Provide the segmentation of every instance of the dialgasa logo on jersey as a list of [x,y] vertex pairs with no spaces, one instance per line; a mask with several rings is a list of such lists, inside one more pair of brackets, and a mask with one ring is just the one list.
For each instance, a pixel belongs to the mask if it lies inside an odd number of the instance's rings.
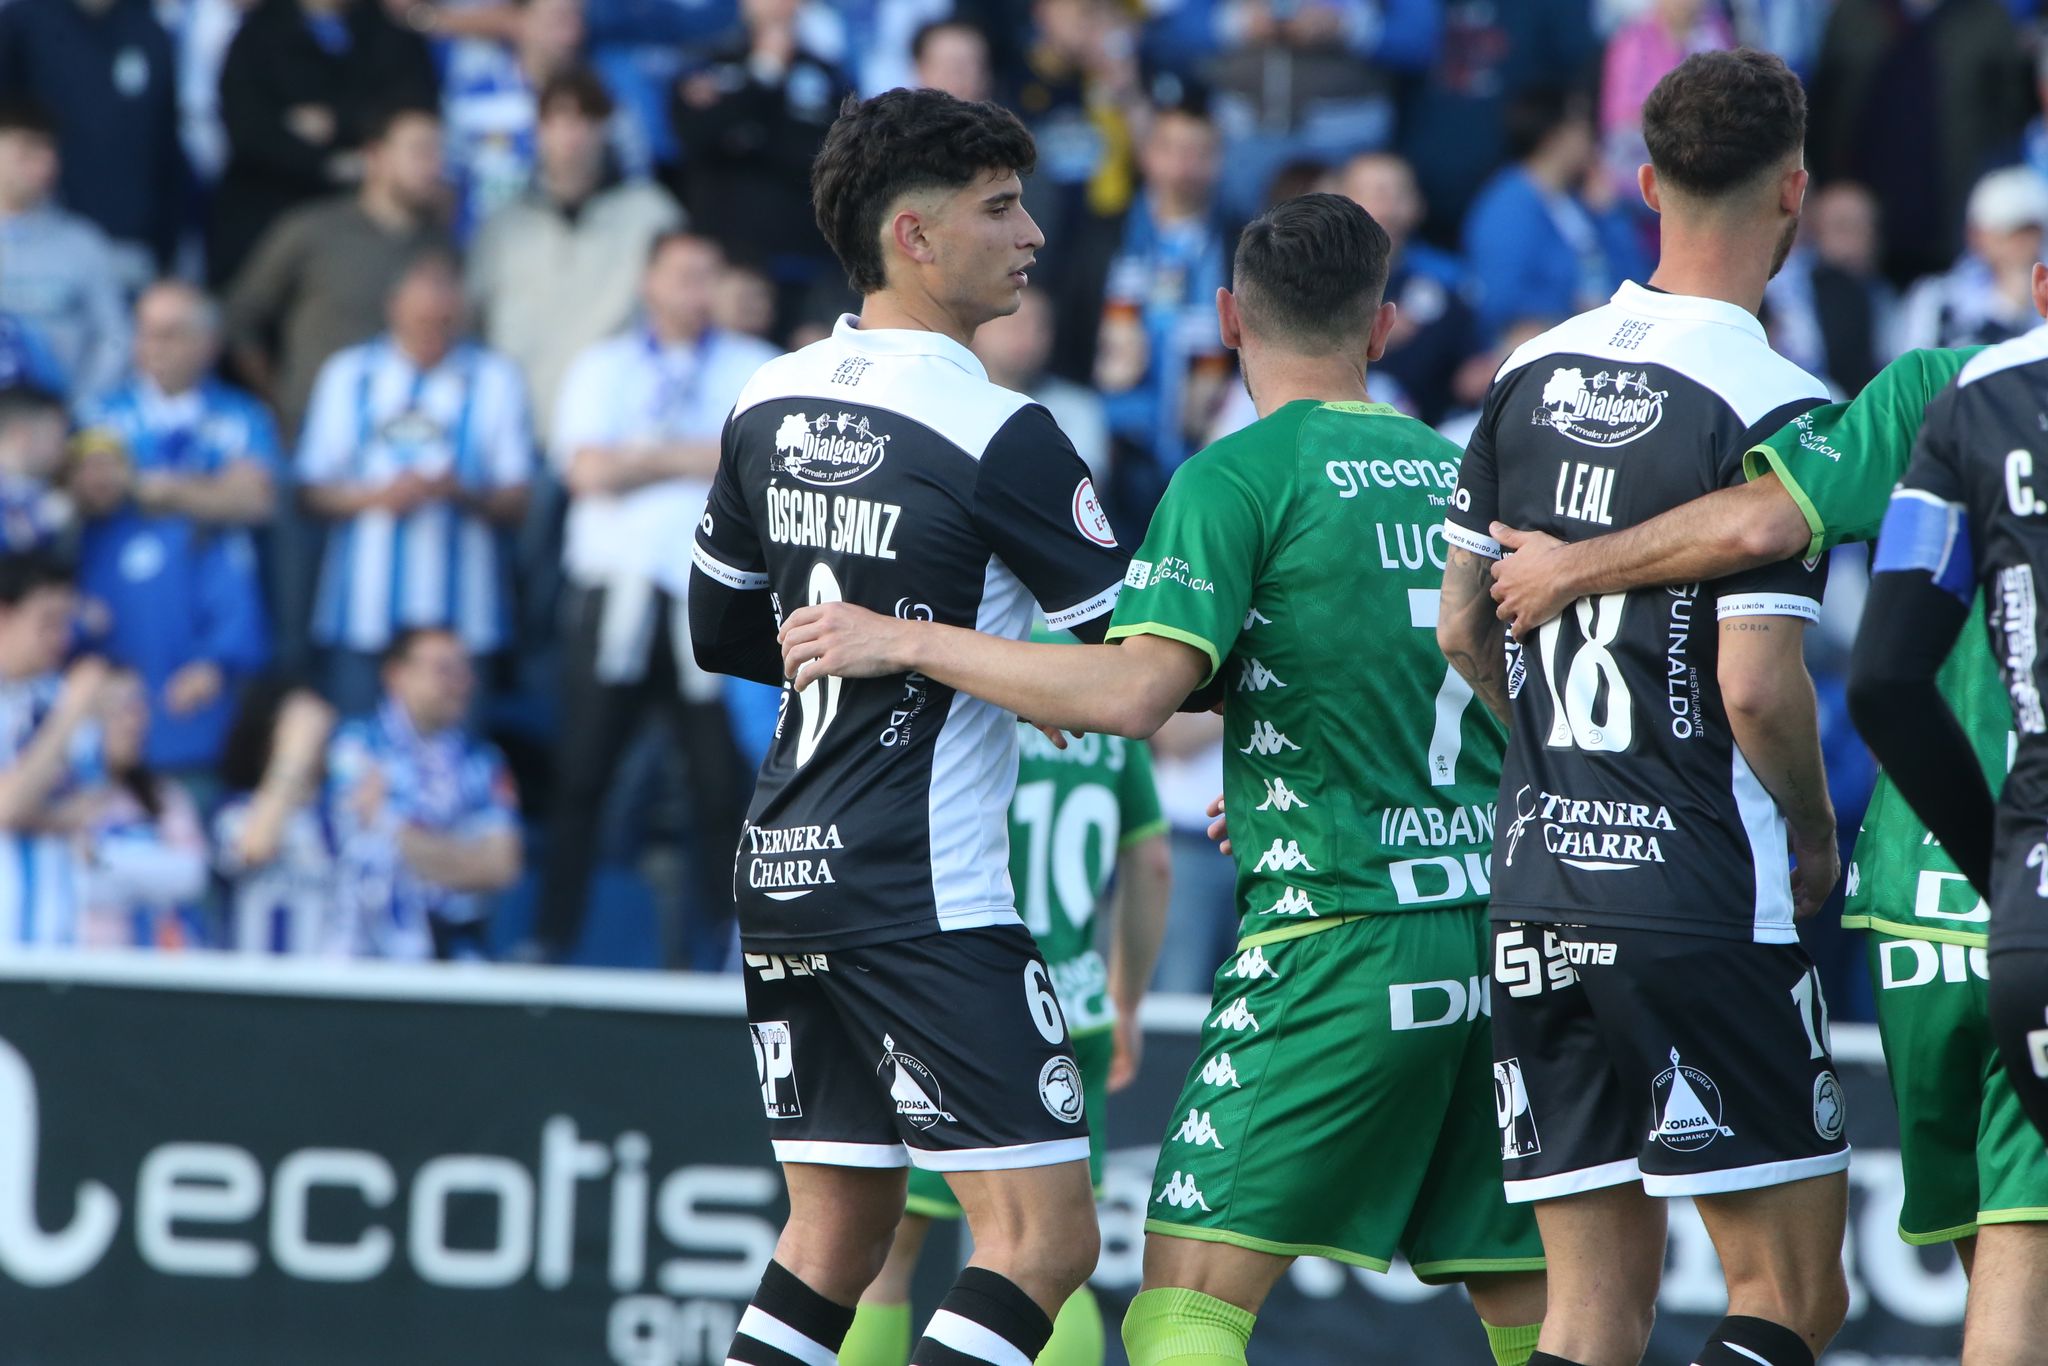
[[1547,426],[1583,445],[1605,448],[1628,444],[1659,426],[1668,392],[1651,388],[1646,371],[1600,371],[1589,378],[1580,367],[1558,367],[1545,384],[1542,399],[1532,418],[1534,424]]
[[820,415],[814,419],[800,412],[785,415],[777,431],[770,473],[784,472],[805,483],[822,487],[844,485],[865,477],[881,465],[891,434],[874,431],[867,416],[840,412],[835,415]]

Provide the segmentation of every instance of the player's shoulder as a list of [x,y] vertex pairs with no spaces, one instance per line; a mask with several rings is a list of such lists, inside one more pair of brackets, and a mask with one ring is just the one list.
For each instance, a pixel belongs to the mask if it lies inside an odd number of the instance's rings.
[[1964,389],[1996,376],[2034,366],[2048,360],[2048,324],[2043,324],[2020,336],[1985,348],[1961,367],[1956,379],[1957,389]]

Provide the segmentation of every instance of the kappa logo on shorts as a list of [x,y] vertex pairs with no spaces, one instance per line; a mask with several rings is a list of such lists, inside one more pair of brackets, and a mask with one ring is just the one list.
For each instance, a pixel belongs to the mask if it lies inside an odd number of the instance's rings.
[[1044,1065],[1039,1075],[1038,1088],[1041,1099],[1049,1113],[1066,1124],[1079,1123],[1084,1109],[1082,1085],[1077,1066],[1071,1058],[1056,1055]]
[[1224,972],[1224,976],[1250,980],[1265,977],[1277,980],[1279,975],[1267,959],[1261,946],[1254,946],[1239,953],[1233,966]]
[[1840,1137],[1844,1129],[1846,1108],[1844,1092],[1833,1070],[1826,1070],[1816,1078],[1814,1089],[1813,1112],[1815,1129],[1822,1139],[1831,1141]]
[[1186,1211],[1197,1208],[1210,1213],[1210,1208],[1191,1176],[1176,1169],[1154,1202]]
[[1242,1089],[1239,1077],[1228,1052],[1221,1052],[1205,1062],[1200,1073],[1200,1079],[1204,1084],[1212,1086],[1227,1086],[1233,1089]]
[[766,1114],[769,1119],[801,1118],[802,1110],[795,1078],[792,1041],[789,1021],[749,1023],[758,1079]]
[[1211,1146],[1221,1151],[1224,1147],[1213,1125],[1209,1111],[1190,1108],[1174,1136],[1174,1141],[1199,1146]]
[[1685,1152],[1701,1150],[1720,1136],[1734,1137],[1734,1131],[1722,1124],[1722,1098],[1717,1084],[1702,1070],[1681,1064],[1679,1051],[1674,1046],[1669,1053],[1671,1065],[1653,1079],[1653,1097],[1660,1118],[1648,1137],[1674,1151]]
[[1497,1119],[1502,1136],[1502,1157],[1504,1161],[1534,1155],[1541,1152],[1541,1143],[1533,1117],[1519,1060],[1510,1058],[1493,1064]]
[[1211,1027],[1217,1027],[1240,1033],[1248,1029],[1257,1032],[1260,1028],[1257,1019],[1242,998],[1232,1001],[1211,1023]]
[[877,1070],[877,1075],[886,1081],[897,1114],[919,1130],[928,1129],[940,1121],[957,1122],[956,1117],[942,1108],[942,1093],[938,1081],[927,1066],[911,1055],[897,1051],[892,1037],[886,1034],[883,1040],[885,1055]]

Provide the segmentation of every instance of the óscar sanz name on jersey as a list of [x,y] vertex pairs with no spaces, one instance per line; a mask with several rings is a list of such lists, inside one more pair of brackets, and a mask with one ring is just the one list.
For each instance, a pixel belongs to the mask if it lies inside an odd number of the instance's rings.
[[772,485],[766,490],[767,534],[770,542],[889,560],[897,559],[893,540],[902,511],[901,505],[845,495]]

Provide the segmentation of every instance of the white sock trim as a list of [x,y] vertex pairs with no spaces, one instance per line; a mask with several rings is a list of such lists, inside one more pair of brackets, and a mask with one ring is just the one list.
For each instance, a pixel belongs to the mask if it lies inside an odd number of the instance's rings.
[[1011,1342],[983,1325],[953,1312],[941,1309],[933,1316],[925,1331],[925,1336],[996,1366],[1033,1366],[1031,1360]]
[[757,1306],[749,1305],[742,1317],[737,1330],[739,1334],[756,1339],[804,1362],[809,1366],[836,1366],[837,1353],[769,1314]]

